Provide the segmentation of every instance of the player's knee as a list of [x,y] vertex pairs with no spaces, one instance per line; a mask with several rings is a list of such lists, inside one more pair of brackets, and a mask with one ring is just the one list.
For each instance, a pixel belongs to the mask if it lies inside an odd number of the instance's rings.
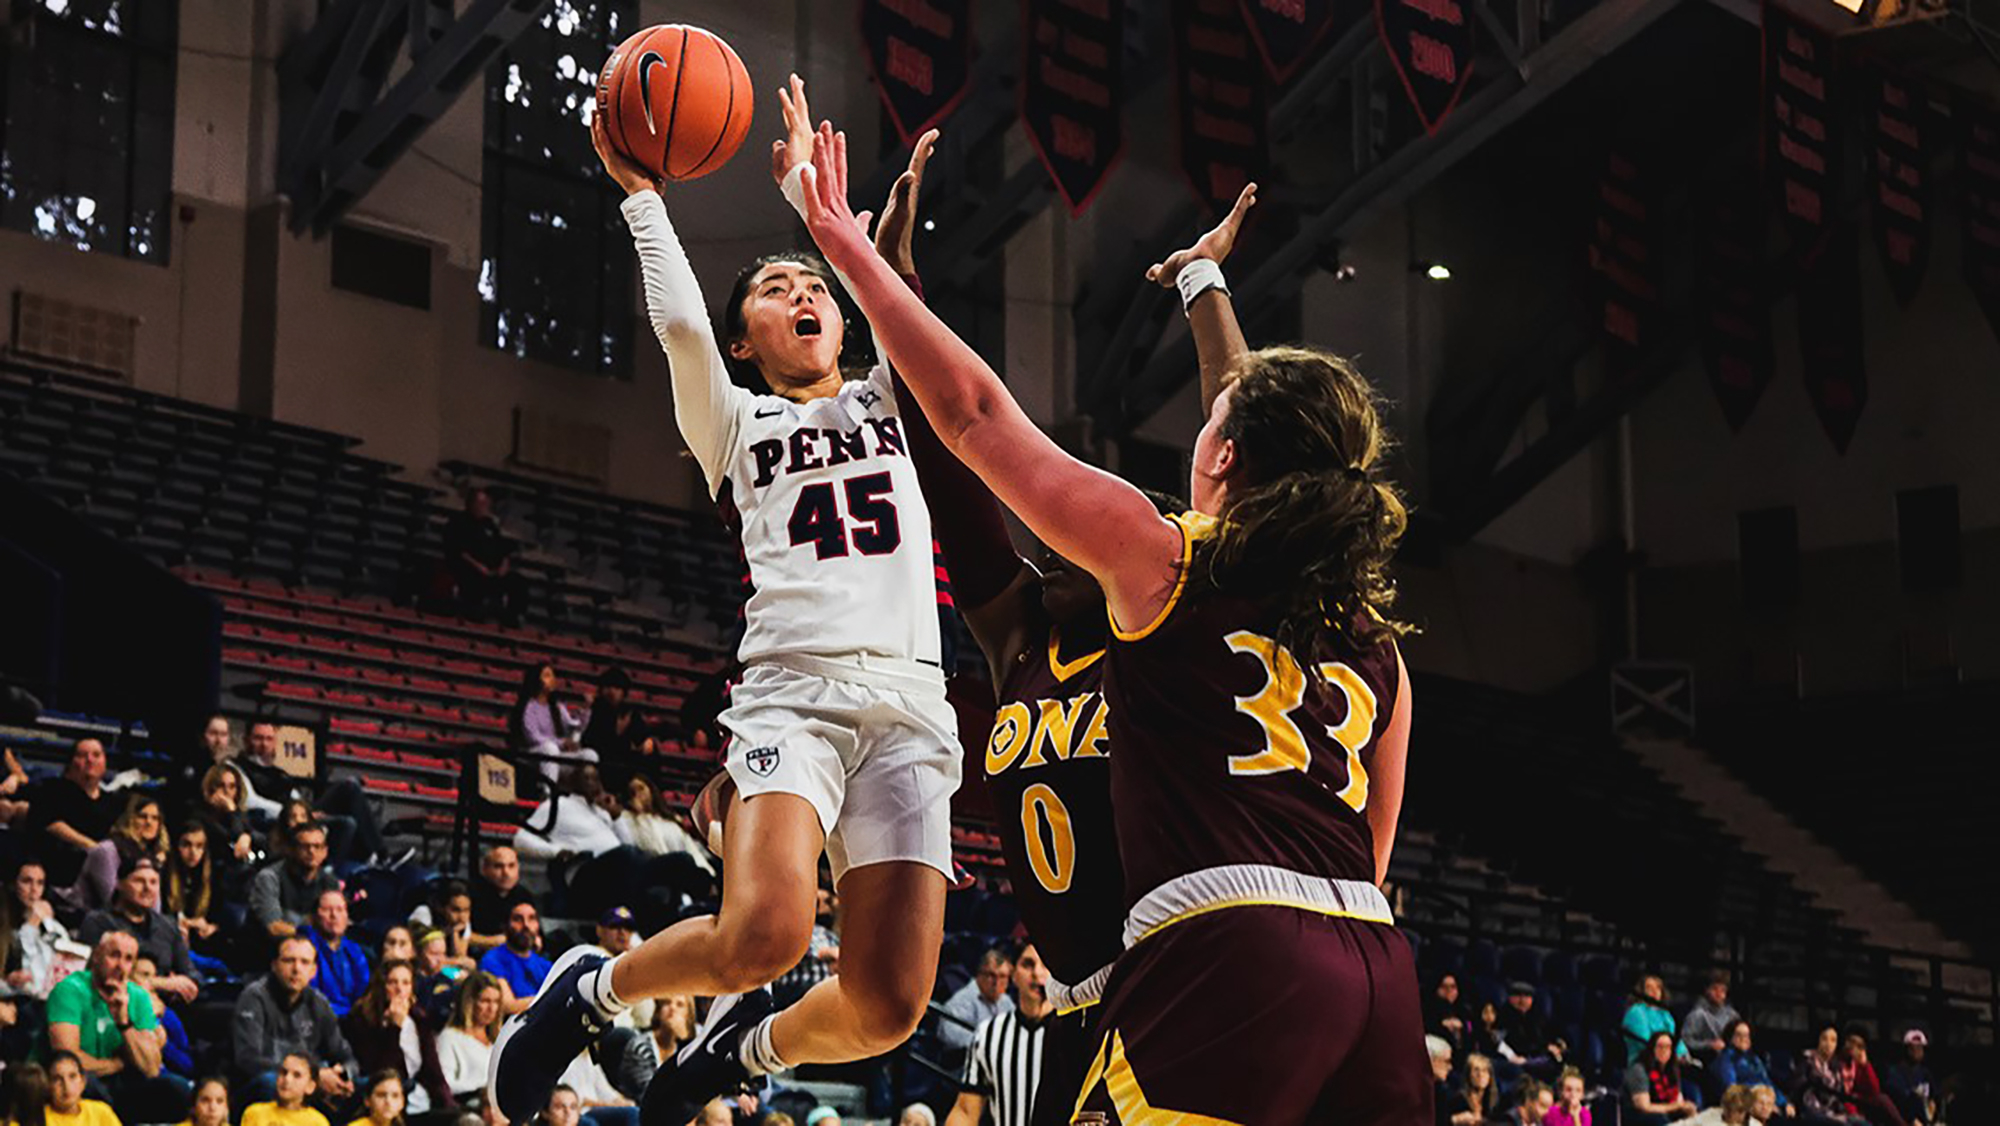
[[797,965],[805,955],[810,941],[810,919],[802,926],[766,915],[753,915],[747,918],[726,921],[722,928],[723,948],[722,984],[729,993],[745,992],[770,983]]
[[863,1046],[872,1054],[881,1054],[898,1047],[914,1033],[926,1012],[926,997],[911,990],[890,988],[851,995],[857,1031],[864,1042]]

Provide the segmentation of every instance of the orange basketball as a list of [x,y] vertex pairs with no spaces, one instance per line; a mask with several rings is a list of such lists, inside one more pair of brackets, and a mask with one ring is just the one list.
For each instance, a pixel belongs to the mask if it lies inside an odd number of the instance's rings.
[[604,114],[610,141],[622,152],[666,180],[691,180],[715,171],[730,159],[747,136],[752,120],[754,99],[747,70],[735,52],[720,38],[700,28],[668,24],[642,29],[620,44],[602,67],[596,93],[596,113]]

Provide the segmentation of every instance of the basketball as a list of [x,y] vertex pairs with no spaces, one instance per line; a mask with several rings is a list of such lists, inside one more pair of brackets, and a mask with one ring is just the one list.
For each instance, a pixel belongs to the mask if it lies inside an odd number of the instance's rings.
[[617,149],[668,181],[695,180],[721,167],[738,150],[752,124],[754,99],[747,70],[733,49],[719,37],[701,28],[669,24],[646,28],[629,37],[613,52],[601,70],[596,92],[596,112],[604,115],[610,140]]

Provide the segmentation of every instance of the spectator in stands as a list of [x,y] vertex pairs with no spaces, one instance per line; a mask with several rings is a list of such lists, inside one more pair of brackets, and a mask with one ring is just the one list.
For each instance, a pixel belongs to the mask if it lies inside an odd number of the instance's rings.
[[448,1024],[435,1038],[436,1051],[447,1088],[458,1102],[472,1104],[483,1102],[492,1045],[498,1034],[503,1014],[504,988],[498,980],[480,971],[474,971],[466,977],[453,1005]]
[[1853,1102],[1863,1115],[1875,1126],[1907,1126],[1903,1116],[1884,1092],[1877,1074],[1870,1061],[1865,1037],[1860,1032],[1851,1032],[1845,1037],[1842,1064],[1842,1075]]
[[512,847],[497,845],[490,848],[482,860],[479,876],[471,888],[470,907],[470,954],[476,957],[504,942],[508,919],[513,908],[522,903],[536,905],[535,895],[520,883],[519,855]]
[[57,945],[70,940],[68,929],[55,917],[52,903],[46,897],[45,867],[38,860],[28,859],[20,864],[6,892],[7,908],[12,921],[12,945],[19,953],[6,956],[6,981],[8,988],[18,994],[44,1000],[59,979],[60,952]]
[[[226,866],[248,866],[256,860],[256,848],[251,826],[244,804],[246,797],[252,794],[245,776],[233,763],[219,763],[210,767],[200,780],[201,806],[196,815],[206,831],[218,861]],[[273,818],[277,811],[274,804]]]
[[103,788],[106,760],[104,745],[95,738],[77,739],[62,776],[41,782],[31,794],[28,842],[43,863],[52,897],[57,889],[69,889],[77,883],[86,854],[108,835],[122,799]]
[[341,890],[338,878],[324,866],[327,855],[327,830],[316,822],[308,821],[286,830],[284,859],[270,864],[258,872],[249,885],[250,916],[261,929],[274,939],[294,935],[308,920],[324,892]]
[[452,963],[447,957],[444,934],[435,930],[427,930],[415,942],[416,991],[420,1008],[433,1027],[442,1027],[448,1019],[457,994],[459,981],[470,972],[476,972],[476,967],[470,968]]
[[1426,1033],[1425,1043],[1433,1077],[1435,1126],[1449,1126],[1454,1115],[1465,1108],[1456,1088],[1449,1083],[1453,1068],[1451,1043],[1439,1035]]
[[1015,1003],[1008,990],[1013,968],[1012,961],[1004,949],[993,947],[984,952],[973,977],[944,1003],[943,1011],[952,1018],[938,1021],[938,1037],[948,1049],[962,1051],[969,1046],[979,1025],[1004,1012],[1014,1010]]
[[1687,1126],[1749,1126],[1753,1101],[1751,1090],[1744,1085],[1730,1085],[1722,1093],[1716,1106],[1709,1107],[1687,1120]]
[[1498,1050],[1503,1058],[1538,1076],[1554,1077],[1560,1070],[1567,1047],[1566,1043],[1549,1032],[1547,1024],[1538,1008],[1535,988],[1529,982],[1515,981],[1508,986],[1507,1007],[1500,1014],[1502,1037]]
[[1717,970],[1705,983],[1701,997],[1690,1008],[1680,1024],[1680,1039],[1696,1057],[1706,1062],[1712,1061],[1726,1046],[1726,1031],[1740,1016],[1728,1002],[1730,980],[1726,973]]
[[270,826],[268,851],[274,855],[284,856],[291,832],[297,828],[308,823],[318,823],[311,802],[302,796],[293,796],[280,803],[280,811]]
[[624,1094],[635,1100],[642,1100],[647,1086],[662,1063],[672,1058],[682,1045],[692,1039],[695,1023],[693,998],[685,995],[673,995],[660,1000],[654,1009],[650,1027],[628,1044],[614,1076],[614,1083]]
[[211,908],[220,905],[214,902],[214,868],[208,852],[208,833],[200,821],[189,821],[181,826],[176,836],[163,873],[161,911],[178,924],[190,945],[200,945],[216,936],[219,926],[208,918]]
[[192,1045],[180,1017],[164,1003],[157,987],[160,968],[152,956],[141,949],[134,962],[132,981],[147,992],[160,1026],[161,1036],[162,1068],[165,1073],[191,1081],[196,1077]]
[[1510,1122],[1512,1126],[1543,1126],[1553,1109],[1555,1098],[1551,1088],[1535,1079],[1528,1079],[1523,1082],[1515,1093],[1516,1101],[1509,1115],[1502,1115],[1502,1121]]
[[[624,906],[615,906],[603,912],[596,923],[594,948],[609,958],[629,950],[635,945],[636,921],[632,912]],[[645,1028],[650,1022],[655,1005],[648,999],[617,1015],[611,1023],[616,1026],[638,1030]],[[606,1069],[609,1074],[615,1070],[616,1060]]]
[[1913,1028],[1905,1032],[1903,1038],[1904,1058],[1888,1067],[1883,1077],[1883,1085],[1888,1095],[1912,1126],[1927,1126],[1938,1119],[1932,1075],[1925,1061],[1928,1044],[1927,1034],[1921,1029]]
[[194,795],[205,795],[208,773],[218,766],[238,776],[239,790],[238,807],[245,813],[265,821],[274,818],[279,810],[277,802],[256,797],[247,779],[235,761],[239,753],[229,719],[219,714],[209,717],[201,736],[207,759],[191,761],[183,768],[172,789],[177,798],[176,805]]
[[360,1072],[328,1001],[310,986],[316,970],[316,954],[311,942],[296,933],[280,940],[269,973],[245,987],[236,1004],[232,1029],[233,1071],[243,1101],[256,1101],[275,1092],[281,1060],[288,1054],[296,1054],[306,1061],[308,1088],[335,1105],[354,1095],[353,1076]]
[[503,944],[488,951],[480,963],[481,970],[500,980],[508,990],[502,1006],[509,1015],[525,1010],[551,969],[552,962],[541,953],[542,939],[538,912],[532,902],[515,904],[509,915]]
[[1447,972],[1440,976],[1430,997],[1426,999],[1424,1010],[1426,1028],[1431,1033],[1440,1037],[1456,1048],[1463,1044],[1471,1022],[1469,1009],[1461,998],[1458,979],[1455,974]]
[[[1765,1126],[1780,1116],[1779,1101],[1782,1097],[1772,1085],[1759,1085],[1752,1088],[1752,1101],[1751,1118],[1754,1126]],[[1796,1103],[1785,1107],[1782,1113],[1788,1116],[1796,1115]]]
[[[838,930],[839,898],[837,892],[822,884],[816,891],[815,921],[806,952],[796,966],[772,984],[773,995],[780,1007],[794,1003],[819,982],[837,972],[840,953]],[[941,1022],[941,1028],[950,1022]]]
[[85,917],[78,935],[84,943],[95,946],[103,935],[114,932],[126,934],[134,940],[138,951],[147,954],[164,974],[157,981],[158,990],[183,1002],[192,1001],[199,992],[199,984],[183,932],[177,922],[159,910],[160,882],[158,869],[151,855],[139,854],[129,858],[117,882],[115,898],[110,905]]
[[[1775,1087],[1766,1058],[1754,1048],[1751,1025],[1739,1017],[1728,1025],[1724,1034],[1725,1046],[1716,1057],[1711,1067],[1716,1080],[1725,1086],[1740,1085],[1753,1089],[1759,1086]],[[1789,1116],[1796,1110],[1780,1095],[1776,1095],[1776,1102]]]
[[597,752],[584,746],[578,738],[578,726],[568,707],[558,696],[560,681],[555,668],[547,662],[536,662],[526,667],[508,716],[508,742],[511,750],[544,757],[538,760],[538,769],[545,779],[555,782],[566,764],[563,760],[596,762]]
[[[1675,1032],[1676,1023],[1666,1004],[1664,981],[1659,975],[1649,973],[1642,976],[1635,985],[1632,1002],[1624,1014],[1621,1025],[1628,1065],[1639,1061],[1660,1031]],[[1688,1056],[1687,1046],[1676,1041],[1678,1054],[1682,1057]]]
[[393,961],[414,962],[416,958],[416,949],[413,935],[410,926],[399,923],[392,925],[384,931],[375,953],[376,964],[383,964]]
[[[473,899],[465,881],[452,878],[431,881],[429,902],[418,907],[411,915],[411,922],[435,930],[443,944],[442,963],[468,970],[476,968],[476,957],[484,948],[475,946]],[[504,928],[504,912],[495,933]],[[518,859],[514,876],[518,881]]]
[[0,748],[0,828],[24,820],[30,812],[30,805],[26,799],[29,783],[29,776],[10,748]]
[[1699,1107],[1687,1095],[1683,1087],[1682,1051],[1673,1030],[1655,1032],[1640,1055],[1627,1069],[1624,1083],[1635,1126],[1663,1126],[1698,1113]]
[[639,1126],[638,1109],[629,1098],[620,1092],[592,1053],[586,1052],[576,1057],[559,1077],[559,1082],[575,1092],[580,1101],[584,1122],[594,1126]]
[[76,883],[64,898],[86,913],[109,905],[125,862],[132,857],[145,856],[163,867],[168,850],[160,803],[149,794],[135,793],[126,797],[123,807],[105,837],[87,851]]
[[560,792],[535,808],[513,841],[520,854],[549,861],[552,878],[564,890],[568,916],[593,917],[614,905],[630,902],[636,907],[647,930],[656,931],[678,920],[690,880],[706,880],[685,855],[654,857],[632,846],[627,827],[619,820],[617,798],[604,789],[597,766],[587,763],[568,768]]
[[714,876],[714,869],[705,847],[674,818],[660,808],[656,786],[644,774],[634,774],[625,786],[626,801],[619,819],[625,825],[633,845],[646,853],[657,856],[686,854],[700,871],[710,877]]
[[45,1081],[40,1085],[45,1093],[45,1102],[41,1108],[28,1107],[17,1110],[15,1122],[25,1126],[34,1121],[37,1109],[44,1126],[120,1126],[120,1118],[111,1105],[100,1098],[86,1097],[90,1080],[77,1053],[58,1049],[49,1055]]
[[552,1090],[548,1103],[539,1116],[540,1126],[580,1126],[582,1105],[576,1091],[564,1084],[560,1084]]
[[1851,1100],[1840,1057],[1840,1033],[1830,1024],[1819,1031],[1814,1047],[1804,1053],[1795,1077],[1799,1092],[1798,1102],[1803,1116],[1810,1120],[1841,1126],[1867,1126],[1867,1120]]
[[185,1081],[163,1074],[158,1020],[148,993],[130,979],[138,945],[128,934],[114,931],[103,936],[94,947],[88,969],[68,976],[51,991],[47,1011],[50,1049],[74,1054],[84,1074],[86,1089],[91,1096],[111,1103],[125,1119],[137,1122],[176,1122],[185,1114],[191,1089]]
[[328,1126],[328,1118],[305,1101],[316,1091],[312,1058],[305,1053],[289,1052],[282,1055],[275,1070],[270,1100],[253,1102],[242,1113],[241,1126]]
[[896,1126],[937,1126],[937,1121],[934,1113],[929,1106],[921,1103],[914,1103],[904,1108],[897,1119]]
[[641,758],[656,753],[656,739],[629,697],[632,683],[630,675],[621,667],[609,664],[598,674],[595,692],[581,738],[581,745],[594,751],[619,785],[636,769]]
[[214,1075],[200,1080],[196,1085],[189,1120],[186,1126],[229,1126],[232,1118],[229,1097],[229,1089],[225,1080]]
[[350,925],[348,905],[344,891],[329,889],[320,893],[315,902],[311,924],[301,931],[315,949],[317,968],[312,985],[326,999],[336,1016],[345,1016],[368,988],[371,970],[368,955],[359,943],[346,940]]
[[1474,1008],[1475,1017],[1466,1037],[1465,1050],[1487,1056],[1490,1062],[1493,1057],[1502,1055],[1502,1030],[1497,1007],[1492,1001],[1482,1000]]
[[363,1116],[349,1126],[407,1126],[404,1114],[407,1106],[412,1114],[421,1112],[410,1106],[405,1094],[406,1085],[399,1073],[391,1070],[380,1070],[369,1075],[363,1088]]
[[1453,1112],[1450,1119],[1452,1126],[1481,1126],[1486,1123],[1505,1121],[1500,1106],[1500,1090],[1495,1080],[1492,1062],[1488,1057],[1475,1051],[1466,1056],[1462,1079],[1457,1086],[1455,1103],[1459,1106]]
[[414,1116],[457,1109],[442,1068],[434,1034],[415,1009],[414,973],[408,961],[385,962],[376,978],[342,1021],[342,1029],[364,1075],[388,1070],[403,1080],[409,1112]]
[[359,784],[350,778],[327,780],[314,789],[310,780],[290,775],[277,764],[278,740],[275,724],[260,720],[249,727],[248,754],[237,761],[260,796],[280,801],[296,796],[309,801],[318,821],[328,825],[330,854],[335,861],[377,862],[386,859],[376,811]]
[[496,618],[510,629],[518,625],[524,601],[524,585],[510,564],[516,548],[492,513],[490,496],[484,489],[474,488],[465,495],[463,510],[449,518],[442,540],[446,566],[454,582],[461,612],[474,619]]
[[1582,1073],[1574,1067],[1565,1067],[1559,1077],[1556,1090],[1557,1097],[1549,1112],[1543,1117],[1543,1126],[1592,1126],[1591,1110],[1585,1101],[1586,1085]]

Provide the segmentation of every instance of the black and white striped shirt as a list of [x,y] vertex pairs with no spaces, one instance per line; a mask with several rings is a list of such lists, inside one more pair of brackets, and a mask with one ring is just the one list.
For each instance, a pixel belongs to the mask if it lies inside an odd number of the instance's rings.
[[1009,1009],[980,1024],[969,1047],[963,1079],[963,1089],[984,1096],[993,1126],[1029,1126],[1041,1067],[1046,1019],[1029,1024],[1017,1011]]

